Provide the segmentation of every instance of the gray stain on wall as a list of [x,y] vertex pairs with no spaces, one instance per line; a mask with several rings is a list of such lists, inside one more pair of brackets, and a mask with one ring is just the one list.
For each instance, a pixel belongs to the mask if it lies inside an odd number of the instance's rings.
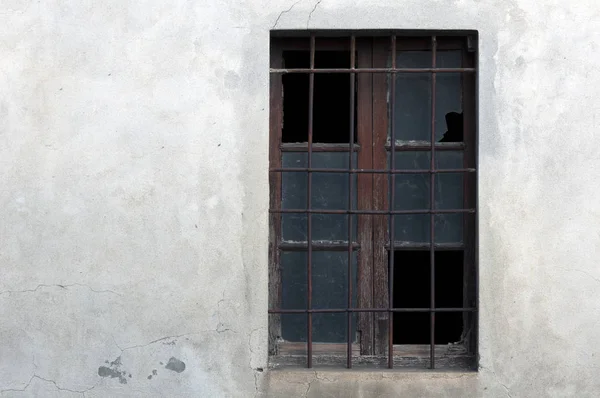
[[179,373],[183,372],[185,369],[185,363],[174,357],[171,357],[168,362],[165,366],[165,368],[176,372]]
[[[117,357],[114,361],[109,363],[109,366],[100,366],[98,369],[98,376],[103,377],[118,378],[121,384],[128,384],[125,376],[128,372],[120,370],[121,362],[121,357]],[[108,361],[105,362],[108,363]]]

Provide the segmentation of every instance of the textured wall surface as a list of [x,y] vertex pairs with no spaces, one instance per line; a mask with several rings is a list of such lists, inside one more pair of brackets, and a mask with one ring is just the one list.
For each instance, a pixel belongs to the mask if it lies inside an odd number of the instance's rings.
[[[320,396],[359,397],[425,396],[592,397],[600,395],[600,266],[600,160],[596,118],[600,116],[600,4],[595,0],[324,0],[82,1],[35,1],[0,0],[0,392],[3,397],[183,397]],[[479,129],[480,133],[480,372],[471,373],[267,371],[268,50],[270,29],[304,29],[308,28],[477,29],[480,33]]]

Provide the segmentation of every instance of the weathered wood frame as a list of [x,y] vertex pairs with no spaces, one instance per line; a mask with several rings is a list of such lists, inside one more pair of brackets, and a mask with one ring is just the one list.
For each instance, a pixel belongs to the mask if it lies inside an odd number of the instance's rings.
[[[389,250],[394,247],[399,248],[400,244],[390,243],[388,223],[389,214],[381,214],[389,209],[389,174],[364,172],[357,174],[357,212],[358,236],[353,245],[358,251],[358,307],[364,309],[380,309],[389,307]],[[357,151],[358,159],[357,170],[386,170],[387,159],[392,147],[388,141],[388,73],[356,73],[357,117],[356,131],[358,140],[356,144],[311,144],[311,151]],[[324,358],[335,358],[345,351],[358,359],[367,357],[382,358],[389,355],[393,346],[393,358],[389,362],[390,367],[408,357],[417,356],[421,358],[423,351],[409,345],[392,345],[389,340],[393,311],[363,311],[358,313],[358,340],[346,349],[346,344],[315,344],[315,351],[305,343],[286,343],[281,341],[281,314],[271,312],[269,323],[269,354],[279,356],[278,363],[286,363],[282,356],[297,357],[302,350],[309,349],[309,356],[320,355]],[[309,144],[304,143],[292,144],[282,143],[283,103],[282,73],[271,73],[270,83],[270,210],[269,269],[269,309],[279,308],[281,301],[280,252],[283,246],[286,250],[304,250],[306,245],[287,246],[281,242],[281,188],[281,161],[283,151],[308,151]],[[477,164],[476,109],[476,73],[463,73],[462,84],[464,123],[464,139],[462,143],[435,144],[435,150],[462,150],[464,154],[464,169],[475,170]],[[463,308],[477,308],[476,218],[474,213],[464,213],[464,243],[460,248],[464,250]],[[389,69],[390,50],[389,37],[357,37],[355,43],[357,69]],[[283,51],[296,50],[311,51],[311,41],[306,38],[271,38],[271,70],[284,70]],[[477,346],[477,310],[463,312],[463,349],[449,350],[458,358],[476,358]],[[437,42],[437,50],[461,50],[463,54],[463,68],[476,69],[476,54],[473,50],[473,37],[466,35],[462,37],[446,37]],[[476,209],[476,172],[464,173],[464,209]],[[431,50],[432,42],[428,37],[403,37],[396,44],[396,50]],[[324,38],[317,41],[316,50],[350,50],[351,42],[348,38]],[[430,145],[394,145],[392,150],[431,150]],[[401,246],[408,250],[422,249],[423,245]],[[431,343],[431,366],[436,347]],[[445,245],[435,245],[435,250],[445,249]],[[322,249],[335,248],[321,243]],[[313,243],[313,250],[320,247]]]

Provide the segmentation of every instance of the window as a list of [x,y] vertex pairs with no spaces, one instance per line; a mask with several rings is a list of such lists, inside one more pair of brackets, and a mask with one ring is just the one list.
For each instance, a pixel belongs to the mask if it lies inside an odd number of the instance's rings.
[[475,369],[477,352],[476,178],[476,32],[439,32],[434,35],[415,32],[409,34],[369,32],[312,34],[303,37],[282,31],[271,39],[270,108],[270,185],[269,346],[272,365],[321,366]]

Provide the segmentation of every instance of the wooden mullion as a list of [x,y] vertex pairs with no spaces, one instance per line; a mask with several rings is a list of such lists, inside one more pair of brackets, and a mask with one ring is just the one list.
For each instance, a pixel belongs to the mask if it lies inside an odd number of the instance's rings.
[[[388,133],[388,113],[387,94],[388,86],[386,74],[373,74],[373,140],[372,144],[373,154],[373,168],[383,170],[387,169],[387,151],[385,147]],[[373,276],[374,308],[388,308],[388,254],[385,246],[388,240],[388,215],[373,215]],[[386,353],[388,348],[388,313],[384,312],[374,313],[374,331],[375,345],[374,350],[376,355],[382,355]],[[373,178],[373,210],[388,210],[388,174],[375,174]],[[386,67],[388,55],[389,39],[385,38],[378,38],[373,40],[373,68]]]
[[[372,122],[372,74],[357,74],[357,126],[358,144],[362,146],[358,154],[358,168],[372,168],[373,157],[372,150],[373,129]],[[372,239],[373,215],[357,215],[358,227],[358,241],[360,248],[358,255],[358,306],[362,308],[372,308],[373,302],[373,243]],[[360,333],[360,350],[362,355],[374,355],[373,313],[358,313],[358,329]],[[372,210],[373,192],[373,174],[357,174],[357,185],[358,199],[357,210]],[[367,68],[372,66],[372,41],[368,39],[358,39],[357,43],[358,57],[357,56],[358,68]]]

